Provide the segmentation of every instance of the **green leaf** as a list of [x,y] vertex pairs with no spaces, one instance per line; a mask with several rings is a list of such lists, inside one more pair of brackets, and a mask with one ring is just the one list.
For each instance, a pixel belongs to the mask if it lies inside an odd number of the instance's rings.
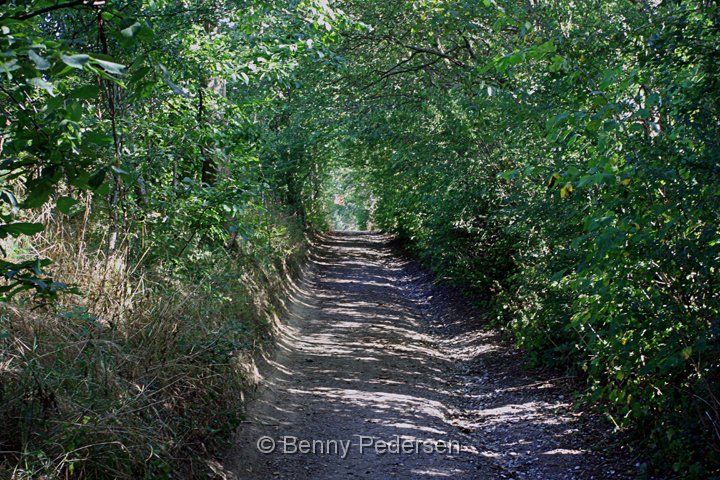
[[50,63],[44,58],[39,55],[32,49],[27,52],[29,57],[35,64],[37,69],[42,71],[50,68]]
[[33,78],[27,81],[29,84],[37,88],[45,90],[50,96],[54,96],[54,85],[51,83],[43,79],[38,77],[39,78]]
[[519,170],[515,169],[516,170],[509,171],[505,171],[498,174],[497,173],[497,178],[500,178],[506,180],[510,180],[514,178],[519,174]]
[[73,206],[78,205],[79,201],[73,198],[69,197],[61,197],[57,202],[57,209],[61,212],[67,215],[70,215],[71,210]]
[[28,194],[23,203],[21,208],[38,208],[47,202],[52,192],[52,188],[50,184],[46,182],[41,182],[28,192]]
[[102,167],[99,171],[92,175],[88,182],[89,187],[94,190],[98,189],[102,185],[104,180],[107,173],[107,169]]
[[111,135],[103,132],[92,131],[85,133],[83,138],[88,142],[101,146],[107,146],[113,144],[113,139]]
[[559,55],[555,55],[552,59],[552,63],[548,69],[552,72],[556,72],[560,71],[565,61],[564,57],[563,57]]
[[163,79],[168,86],[170,87],[173,92],[173,93],[184,96],[189,96],[187,92],[182,88],[174,83],[166,77],[163,77]]
[[90,61],[90,56],[83,54],[78,54],[76,55],[62,55],[61,58],[64,63],[69,66],[75,68],[79,69],[83,69]]
[[608,173],[597,173],[581,177],[579,182],[578,187],[592,186],[596,185],[607,184],[612,184],[615,180],[615,175]]
[[556,52],[557,48],[553,41],[551,40],[542,44],[537,47],[539,51],[545,54],[546,53],[551,53]]
[[107,74],[124,75],[126,72],[126,67],[123,65],[109,61],[93,57],[93,63],[101,67]]
[[0,199],[5,199],[6,202],[9,203],[13,210],[13,211],[17,211],[18,207],[18,202],[15,196],[12,192],[5,190],[3,190],[0,194]]
[[646,103],[648,107],[652,107],[660,104],[661,98],[659,94],[657,93],[652,93],[647,99]]
[[134,23],[128,27],[120,31],[121,35],[127,38],[131,38],[135,36],[137,32],[138,32],[142,29],[142,25],[138,22]]
[[119,167],[115,166],[111,166],[112,171],[119,175],[129,175],[129,172]]
[[87,190],[89,187],[90,174],[85,171],[79,171],[72,177],[68,179],[69,184],[80,189]]
[[74,122],[79,122],[82,120],[83,110],[83,105],[79,102],[73,101],[68,104],[66,110],[67,113],[66,118]]
[[137,69],[133,75],[131,77],[129,81],[131,83],[136,83],[145,77],[152,70],[148,67],[144,67]]
[[38,233],[44,230],[44,224],[34,223],[17,222],[19,223],[8,224],[0,226],[0,231],[3,231],[15,237],[22,235],[33,235]]
[[70,97],[78,99],[94,99],[98,97],[100,92],[98,85],[86,85],[72,90],[69,94]]

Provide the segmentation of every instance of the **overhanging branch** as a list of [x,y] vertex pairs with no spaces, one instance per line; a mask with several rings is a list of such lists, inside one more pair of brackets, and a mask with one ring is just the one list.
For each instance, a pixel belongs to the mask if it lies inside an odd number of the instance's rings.
[[415,52],[428,54],[437,56],[449,61],[454,64],[463,68],[468,67],[465,63],[458,59],[448,54],[452,52],[447,53],[437,50],[431,48],[419,47],[403,44],[401,43],[402,46],[411,50]]
[[90,5],[101,2],[95,2],[92,0],[76,0],[64,3],[60,3],[32,12],[6,17],[2,17],[3,19],[8,18],[19,20],[24,20],[49,13],[57,10],[79,6],[86,5]]

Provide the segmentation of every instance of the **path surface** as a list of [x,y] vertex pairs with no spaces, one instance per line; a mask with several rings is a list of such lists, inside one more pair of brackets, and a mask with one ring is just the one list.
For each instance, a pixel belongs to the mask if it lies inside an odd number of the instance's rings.
[[[238,432],[236,446],[225,455],[224,469],[232,479],[407,479],[452,478],[457,479],[534,478],[541,479],[628,478],[633,471],[625,453],[606,449],[603,429],[572,411],[570,390],[559,381],[530,376],[522,366],[522,356],[503,344],[491,333],[461,327],[471,322],[447,300],[439,299],[415,266],[394,253],[383,235],[364,233],[338,233],[325,237],[310,256],[311,267],[291,299],[286,322],[274,357],[259,366],[263,386],[248,407],[247,419]],[[256,441],[263,436],[271,437],[277,446],[273,454],[259,454]],[[305,447],[310,453],[290,453]]]

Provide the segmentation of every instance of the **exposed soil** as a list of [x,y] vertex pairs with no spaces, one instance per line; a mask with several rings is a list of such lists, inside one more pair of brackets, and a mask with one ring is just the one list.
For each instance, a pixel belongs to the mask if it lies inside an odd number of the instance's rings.
[[[310,255],[310,267],[291,298],[286,321],[274,355],[258,366],[262,381],[254,400],[247,405],[247,419],[237,433],[235,445],[217,468],[219,475],[239,479],[413,479],[436,478],[475,479],[609,479],[634,478],[636,470],[628,452],[610,442],[609,427],[593,416],[574,411],[570,380],[524,369],[523,355],[500,340],[496,334],[478,327],[472,310],[460,296],[433,286],[422,269],[393,250],[387,237],[377,234],[352,232],[327,235]],[[274,439],[277,449],[269,455],[258,452],[257,442],[263,435]],[[307,440],[309,453],[290,453]]]

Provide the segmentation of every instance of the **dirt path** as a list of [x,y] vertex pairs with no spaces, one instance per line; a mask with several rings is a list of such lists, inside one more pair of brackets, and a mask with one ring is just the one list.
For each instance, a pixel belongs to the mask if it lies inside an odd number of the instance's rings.
[[[281,336],[275,357],[260,367],[264,386],[248,407],[248,419],[238,433],[236,447],[225,456],[224,469],[237,479],[413,479],[436,478],[474,479],[497,478],[577,479],[629,478],[632,468],[626,454],[605,447],[603,429],[571,412],[569,389],[561,381],[532,377],[522,367],[522,357],[486,331],[461,329],[469,321],[446,299],[436,298],[428,282],[418,277],[417,267],[395,255],[384,236],[364,233],[339,233],[327,236],[311,255],[311,268],[289,305],[288,326]],[[258,439],[268,437],[262,447],[276,446],[272,454],[258,452]]]

